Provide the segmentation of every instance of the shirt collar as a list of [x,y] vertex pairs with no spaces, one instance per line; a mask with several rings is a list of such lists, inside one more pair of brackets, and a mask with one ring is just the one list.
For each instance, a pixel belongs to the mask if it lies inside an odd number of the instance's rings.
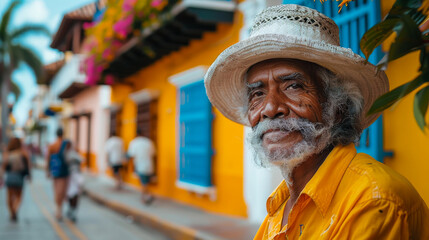
[[[351,161],[356,156],[356,150],[354,144],[350,144],[346,146],[338,145],[332,150],[317,171],[304,188],[301,194],[306,194],[313,200],[323,215],[325,215],[335,192],[345,172]],[[283,180],[273,193],[270,196],[267,201],[267,212],[271,217],[289,197],[289,191],[286,182]]]

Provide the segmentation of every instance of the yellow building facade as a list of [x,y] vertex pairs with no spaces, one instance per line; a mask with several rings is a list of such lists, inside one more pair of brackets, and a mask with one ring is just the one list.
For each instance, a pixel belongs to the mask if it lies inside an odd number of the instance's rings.
[[[216,31],[211,33],[205,33],[201,39],[191,41],[189,45],[159,60],[124,80],[127,84],[116,84],[112,86],[112,103],[121,104],[120,116],[121,126],[118,134],[124,141],[126,147],[136,135],[137,104],[128,96],[134,92],[144,89],[159,92],[157,108],[157,141],[155,142],[157,154],[156,182],[150,186],[150,190],[158,195],[174,199],[181,202],[203,208],[210,211],[245,217],[246,209],[243,197],[243,127],[227,119],[215,109],[213,109],[214,116],[212,129],[212,146],[214,153],[212,159],[212,179],[215,190],[215,195],[199,194],[181,188],[176,185],[178,170],[177,147],[177,121],[178,117],[177,106],[178,88],[168,81],[173,76],[197,67],[208,67],[223,50],[239,40],[239,31],[242,26],[240,13],[236,12],[234,24],[219,24]],[[124,181],[137,186],[141,186],[137,177],[134,173],[130,162]]]

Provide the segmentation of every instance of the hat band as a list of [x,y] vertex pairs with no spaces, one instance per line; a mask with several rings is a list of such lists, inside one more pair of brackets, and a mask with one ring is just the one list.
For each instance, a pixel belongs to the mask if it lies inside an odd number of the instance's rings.
[[[295,17],[287,18],[291,16],[281,16],[275,19],[268,20],[252,30],[250,37],[261,35],[270,34],[275,34],[284,35],[290,37],[294,37],[310,39],[317,39],[323,42],[333,45],[339,46],[339,39],[332,36],[336,36],[330,33],[332,32],[322,25],[315,21],[314,22],[309,18],[305,18],[303,19]],[[298,22],[299,24],[295,23]]]

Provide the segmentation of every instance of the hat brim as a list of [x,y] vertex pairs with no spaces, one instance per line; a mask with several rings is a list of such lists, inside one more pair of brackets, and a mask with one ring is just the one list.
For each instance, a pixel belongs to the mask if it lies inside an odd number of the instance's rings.
[[252,65],[265,60],[280,58],[296,59],[315,63],[331,71],[347,81],[354,82],[361,92],[364,101],[363,110],[361,118],[363,127],[366,128],[378,118],[380,113],[370,115],[366,115],[372,104],[377,98],[389,90],[389,86],[387,77],[384,71],[379,70],[373,65],[367,62],[360,56],[354,53],[350,49],[323,43],[309,39],[272,34],[265,34],[249,38],[239,42],[231,46],[221,53],[208,70],[205,77],[205,83],[207,95],[213,105],[226,117],[235,122],[248,126],[250,126],[246,113],[247,99],[247,90],[245,84],[245,74]]

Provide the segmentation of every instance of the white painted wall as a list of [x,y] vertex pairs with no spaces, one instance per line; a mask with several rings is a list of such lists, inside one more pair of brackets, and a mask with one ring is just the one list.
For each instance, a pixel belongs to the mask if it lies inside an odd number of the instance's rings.
[[[74,82],[83,82],[85,78],[85,74],[80,71],[80,66],[83,56],[81,55],[73,55],[64,65],[53,78],[47,93],[44,97],[42,101],[42,111],[43,111],[52,105],[61,105],[62,101],[58,97],[68,86]],[[45,135],[42,139],[42,143],[44,144],[53,142],[56,138],[56,131],[61,125],[61,117],[57,115],[44,120],[46,124],[47,128]]]
[[102,117],[95,127],[96,128],[96,132],[100,135],[97,137],[98,141],[96,141],[95,146],[97,154],[97,165],[99,170],[99,174],[104,176],[106,175],[107,165],[106,157],[105,153],[104,144],[107,140],[109,136],[109,130],[110,112],[108,109],[111,103],[111,86],[102,86],[99,90],[99,102],[100,106],[99,111],[99,115]]
[[76,54],[72,56],[58,72],[54,77],[50,86],[49,94],[52,99],[50,100],[54,100],[58,99],[58,95],[65,90],[68,86],[74,82],[84,82],[85,74],[80,71],[81,62],[83,59],[83,55]]

